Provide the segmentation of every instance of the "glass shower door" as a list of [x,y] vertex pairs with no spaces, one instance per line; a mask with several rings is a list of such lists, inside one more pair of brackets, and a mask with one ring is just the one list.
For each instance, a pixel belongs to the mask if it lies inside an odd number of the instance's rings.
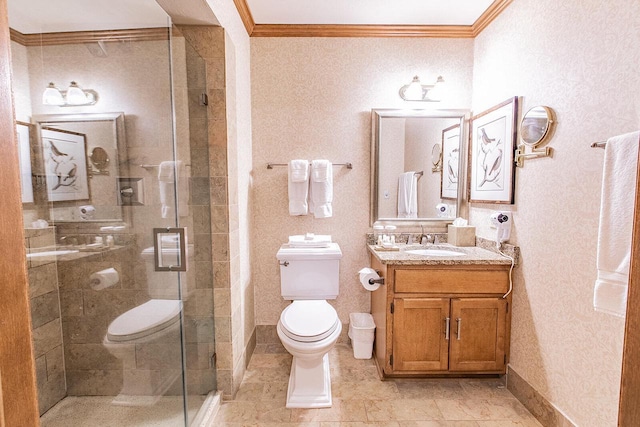
[[[41,10],[29,0],[9,0],[9,21],[12,28],[13,88],[16,100],[16,116],[26,130],[32,173],[32,201],[25,201],[24,208],[39,403],[43,426],[72,425],[136,425],[183,426],[193,419],[205,395],[215,388],[212,302],[202,303],[212,285],[210,247],[206,217],[209,202],[196,193],[197,179],[208,180],[202,167],[202,141],[193,138],[197,126],[206,126],[198,102],[190,102],[195,59],[191,59],[183,38],[172,37],[166,14],[154,1],[145,0],[120,6],[110,1],[102,11],[96,2],[50,3],[55,10]],[[175,229],[184,233],[176,238]]]

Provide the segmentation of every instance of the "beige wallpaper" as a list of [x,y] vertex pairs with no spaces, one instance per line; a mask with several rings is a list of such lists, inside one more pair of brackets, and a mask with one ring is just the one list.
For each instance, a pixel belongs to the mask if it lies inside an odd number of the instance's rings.
[[[640,74],[637,67],[640,62],[640,0],[591,1],[517,0],[475,40],[473,111],[479,111],[515,95],[523,96],[523,110],[540,104],[552,107],[557,113],[557,130],[550,144],[555,148],[554,158],[525,161],[525,167],[517,171],[515,195],[516,205],[504,207],[513,211],[514,227],[511,241],[521,246],[522,266],[517,270],[513,313],[511,367],[580,427],[616,426],[624,320],[594,312],[592,306],[603,153],[601,149],[589,148],[592,142],[640,128]],[[487,227],[488,214],[498,206],[472,205],[471,220],[483,237],[495,237],[495,231]]]
[[[473,40],[433,39],[407,39],[277,38],[252,38],[251,43],[252,119],[253,123],[253,188],[250,196],[253,210],[252,262],[256,301],[256,321],[258,325],[275,325],[285,304],[281,297],[276,251],[289,235],[310,232],[331,234],[342,248],[343,256],[340,267],[340,294],[334,303],[342,321],[348,322],[349,312],[368,312],[369,296],[357,281],[356,274],[361,267],[370,265],[363,238],[369,228],[369,178],[371,123],[371,108],[415,108],[415,104],[407,106],[398,96],[398,89],[417,73],[425,83],[442,73],[451,88],[449,101],[439,106],[443,108],[470,108],[473,55]],[[287,168],[265,169],[268,162],[284,163],[293,158],[326,158],[336,163],[353,162],[353,170],[337,167],[334,171],[334,217],[327,219],[315,219],[311,216],[292,217],[287,214]]]

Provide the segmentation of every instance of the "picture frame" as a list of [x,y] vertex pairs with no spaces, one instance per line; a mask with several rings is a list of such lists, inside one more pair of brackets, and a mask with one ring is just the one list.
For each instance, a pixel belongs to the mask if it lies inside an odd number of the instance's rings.
[[457,124],[442,130],[441,186],[441,199],[457,199],[459,176],[460,146],[460,140],[461,134],[460,129],[460,125]]
[[64,130],[45,127],[41,127],[40,132],[46,178],[48,200],[53,202],[85,200],[90,200],[87,169],[86,136],[83,134]]
[[472,117],[470,123],[469,166],[469,202],[483,203],[514,204],[515,168],[514,155],[516,147],[517,135],[518,105],[518,97],[513,97],[495,106]]
[[16,121],[16,131],[19,156],[19,162],[22,203],[34,203],[34,196],[32,175],[31,152],[31,137],[33,125],[26,122]]

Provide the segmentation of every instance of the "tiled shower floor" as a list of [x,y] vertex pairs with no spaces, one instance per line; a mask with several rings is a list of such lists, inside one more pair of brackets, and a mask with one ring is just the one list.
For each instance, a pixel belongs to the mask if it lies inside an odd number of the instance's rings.
[[291,361],[291,356],[276,346],[258,345],[235,400],[223,402],[213,425],[217,427],[277,427],[353,427],[368,426],[391,427],[437,427],[441,426],[474,427],[541,426],[519,401],[505,387],[500,379],[433,379],[380,381],[373,360],[354,360],[352,350],[347,344],[338,344],[330,353],[333,402],[333,407],[325,409],[285,409],[286,390]]
[[[57,404],[41,417],[41,427],[173,427],[184,426],[183,399],[179,396],[163,397],[154,406],[144,406],[132,407],[111,405],[112,397],[102,396],[74,397],[70,395]],[[190,397],[189,402],[190,419],[193,419],[205,397]]]

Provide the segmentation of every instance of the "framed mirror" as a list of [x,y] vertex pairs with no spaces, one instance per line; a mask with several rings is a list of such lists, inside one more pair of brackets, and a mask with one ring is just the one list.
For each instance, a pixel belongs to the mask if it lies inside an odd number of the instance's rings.
[[93,166],[97,169],[91,171],[92,174],[97,175],[108,175],[109,173],[108,168],[110,159],[108,153],[104,148],[100,147],[94,147],[89,157]]
[[433,145],[431,152],[432,172],[440,172],[442,167],[442,151],[441,144],[437,143]]
[[536,106],[527,111],[523,117],[520,126],[520,135],[524,144],[530,147],[534,148],[542,143],[546,137],[550,134],[550,130],[553,123],[554,123],[552,110],[548,107],[544,106]]
[[92,221],[124,221],[123,209],[117,202],[117,184],[116,179],[109,176],[127,175],[127,171],[122,170],[126,165],[126,160],[123,156],[127,155],[124,126],[124,112],[108,113],[58,114],[34,115],[33,119],[40,144],[43,144],[43,132],[58,132],[66,134],[82,135],[85,139],[84,162],[87,167],[86,185],[90,198],[76,201],[67,198],[61,199],[49,199],[49,219],[58,222],[78,222],[77,211],[79,205],[90,204],[96,208],[96,214]]
[[[458,216],[464,216],[466,212],[462,212],[466,172],[465,157],[469,114],[468,110],[422,110],[372,109],[371,180],[371,226],[375,223],[387,223],[403,226],[427,225],[430,231],[442,230]],[[447,139],[446,145],[450,146],[454,142],[457,157],[456,170],[443,177],[442,157],[443,138]],[[446,189],[445,194],[454,194],[454,198],[442,197],[444,184]],[[442,217],[441,209],[443,204],[447,206],[446,216]],[[451,128],[459,130],[452,139]],[[456,178],[452,183],[450,175]],[[440,165],[436,170],[436,162]]]

